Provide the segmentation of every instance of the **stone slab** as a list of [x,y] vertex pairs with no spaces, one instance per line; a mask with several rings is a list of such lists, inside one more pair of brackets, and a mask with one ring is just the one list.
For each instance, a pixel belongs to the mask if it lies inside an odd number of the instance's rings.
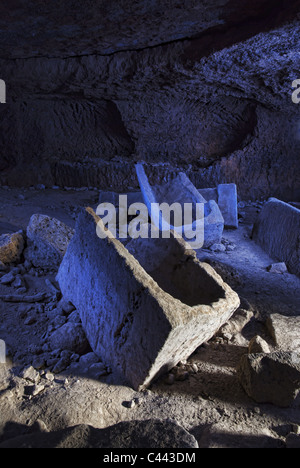
[[224,223],[226,228],[238,228],[238,220],[237,197],[237,189],[236,185],[232,183],[233,184],[222,184],[218,185],[217,189],[218,195],[218,200],[217,202],[224,219]]
[[263,208],[253,229],[252,237],[272,258],[281,262],[285,262],[289,271],[294,274],[300,276],[300,210],[286,203],[275,198],[270,198]]
[[[172,368],[180,361],[188,358],[198,346],[212,337],[216,332],[232,315],[239,305],[239,297],[210,266],[199,262],[194,251],[185,251],[186,244],[174,238],[164,239],[167,252],[159,263],[148,273],[133,255],[117,239],[104,237],[107,233],[101,219],[88,207],[78,218],[75,234],[70,243],[59,270],[57,277],[63,296],[74,304],[80,315],[85,332],[92,349],[104,362],[122,373],[133,387],[140,390],[147,387],[152,381]],[[150,245],[148,252],[153,255]]]
[[240,364],[237,371],[239,380],[246,393],[254,400],[259,403],[270,403],[280,407],[287,407],[293,404],[300,391],[300,356],[298,353],[281,351],[267,354],[262,353],[256,354],[249,354],[242,356]]

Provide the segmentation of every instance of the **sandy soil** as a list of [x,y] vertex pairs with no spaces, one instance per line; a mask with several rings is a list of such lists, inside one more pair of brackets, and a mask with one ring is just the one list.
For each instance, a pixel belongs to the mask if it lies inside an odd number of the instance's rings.
[[[38,320],[26,325],[30,305],[0,302],[0,339],[5,341],[11,357],[6,364],[0,364],[0,441],[35,430],[39,425],[50,431],[82,423],[101,428],[126,420],[157,418],[175,420],[196,437],[200,447],[285,447],[286,436],[294,430],[294,425],[300,425],[300,407],[297,401],[292,407],[284,409],[268,404],[257,404],[246,395],[236,378],[236,368],[242,354],[246,353],[249,340],[257,334],[261,335],[274,350],[274,344],[265,327],[265,320],[270,314],[279,313],[289,316],[299,315],[300,293],[300,279],[288,273],[281,274],[269,273],[266,268],[275,261],[267,256],[251,239],[251,227],[259,210],[253,204],[242,209],[247,215],[238,230],[224,230],[224,238],[236,245],[235,250],[217,254],[206,250],[198,252],[199,259],[220,262],[228,266],[227,275],[228,281],[241,297],[241,308],[252,312],[252,317],[242,331],[228,341],[218,335],[196,351],[189,359],[185,369],[190,371],[187,379],[168,385],[163,377],[146,392],[140,393],[133,391],[122,378],[114,372],[97,380],[65,372],[55,376],[55,380],[44,383],[44,390],[35,396],[24,395],[22,380],[18,375],[22,367],[32,359],[32,349],[41,345],[41,341],[49,326],[49,320],[42,307],[34,311]],[[99,194],[95,191],[53,190],[21,190],[0,188],[0,234],[25,229],[32,214],[41,213],[55,217],[73,228],[79,208],[85,206],[96,206]],[[37,270],[24,275],[29,294],[50,290],[45,279],[55,280],[55,274]],[[15,288],[0,284],[0,295],[13,293]],[[127,403],[138,397],[137,404],[130,408]],[[21,364],[16,361],[16,355],[20,358]]]

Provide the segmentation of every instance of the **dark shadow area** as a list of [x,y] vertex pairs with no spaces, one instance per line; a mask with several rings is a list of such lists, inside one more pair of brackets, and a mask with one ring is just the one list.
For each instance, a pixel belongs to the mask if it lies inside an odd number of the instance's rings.
[[295,19],[300,9],[300,0],[293,0],[287,5],[286,0],[254,0],[250,2],[247,0],[231,0],[228,5],[227,13],[223,17],[224,21],[224,25],[211,28],[198,36],[194,36],[190,42],[181,58],[183,62],[195,61],[199,60],[203,57],[207,57],[211,54],[251,38],[260,33],[264,33],[281,26]]
[[0,220],[0,235],[9,233],[13,233],[16,232],[17,227],[10,223],[6,222],[1,222]]
[[194,375],[190,375],[188,380],[182,382],[178,380],[174,385],[170,386],[164,383],[164,378],[161,378],[157,383],[153,383],[153,389],[162,391],[163,389],[171,395],[187,395],[200,398],[204,400],[212,401],[216,399],[227,403],[242,404],[251,404],[251,400],[247,396],[238,382],[235,374],[224,373],[216,370],[211,372],[207,371],[200,371]]
[[248,434],[240,432],[231,432],[233,433],[219,431],[212,428],[207,428],[203,433],[199,441],[199,448],[215,448],[213,447],[221,448],[285,448],[285,443],[280,440],[267,435],[253,435],[250,433]]
[[222,299],[225,298],[224,290],[218,285],[214,279],[207,274],[205,270],[201,268],[198,264],[191,261],[178,261],[178,258],[174,258],[172,263],[172,259],[168,259],[155,271],[149,273],[162,289],[171,295],[171,296],[192,307],[194,306],[209,305]]
[[215,365],[219,367],[230,367],[235,368],[238,364],[240,360],[241,356],[248,353],[247,347],[230,344],[214,344],[216,345],[211,345],[207,348],[203,347],[200,347],[193,356],[193,361],[205,363],[212,365]]

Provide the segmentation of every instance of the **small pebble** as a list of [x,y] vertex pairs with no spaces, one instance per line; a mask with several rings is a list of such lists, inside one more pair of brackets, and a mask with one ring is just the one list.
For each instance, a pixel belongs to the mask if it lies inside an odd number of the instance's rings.
[[170,373],[171,374],[168,374],[165,380],[165,383],[168,385],[173,385],[175,381],[175,377],[174,374]]
[[33,396],[35,396],[42,392],[45,388],[46,387],[42,384],[38,384],[40,385],[36,385],[33,390],[32,395]]
[[55,381],[54,380],[54,375],[50,372],[46,372],[45,375],[45,379],[51,382]]
[[184,372],[178,372],[175,377],[177,381],[184,381],[188,379],[189,377],[189,373],[186,371],[182,371]]
[[34,369],[38,370],[42,369],[45,365],[45,360],[42,358],[38,358],[33,361],[32,365],[34,368]]

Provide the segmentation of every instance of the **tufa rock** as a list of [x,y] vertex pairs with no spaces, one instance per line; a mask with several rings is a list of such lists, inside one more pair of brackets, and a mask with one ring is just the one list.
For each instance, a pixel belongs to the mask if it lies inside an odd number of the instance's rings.
[[238,378],[242,386],[250,398],[259,403],[270,403],[280,407],[290,407],[295,400],[300,390],[300,355],[292,352],[275,352],[267,354],[250,354],[242,356],[237,372]]
[[1,277],[0,282],[1,284],[6,285],[10,285],[15,279],[15,275],[11,272],[8,273]]
[[23,236],[20,232],[10,234],[4,234],[0,236],[0,260],[4,265],[16,262],[19,262],[24,248],[24,241]]
[[285,263],[291,273],[300,276],[300,251],[299,247],[300,241],[300,210],[275,198],[270,198],[263,208],[253,229],[252,236],[255,241],[273,258]]

